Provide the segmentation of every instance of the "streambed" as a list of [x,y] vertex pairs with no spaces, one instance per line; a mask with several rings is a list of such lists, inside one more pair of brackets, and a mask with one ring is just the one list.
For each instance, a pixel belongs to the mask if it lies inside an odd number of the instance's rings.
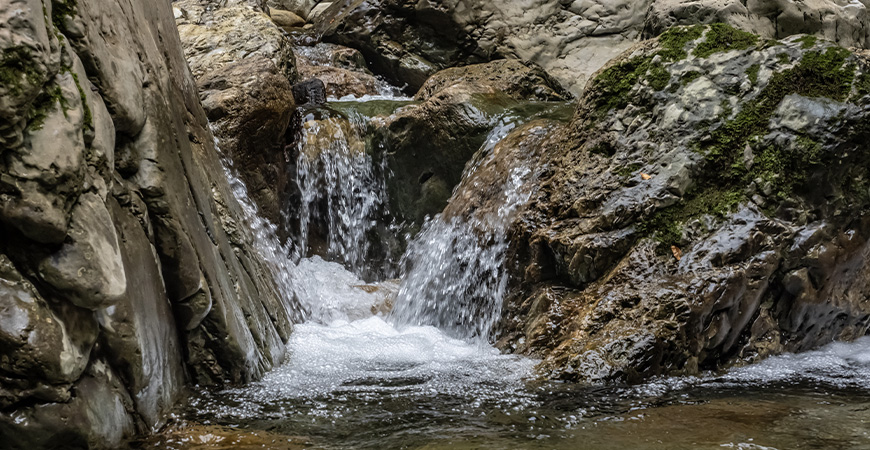
[[[365,237],[386,201],[383,180],[377,180],[370,156],[354,149],[345,131],[332,136],[333,154],[321,153],[322,163],[299,164],[300,186],[308,179],[305,216],[299,218],[302,243],[307,239],[308,225],[315,222],[317,195],[328,198],[326,247],[329,261],[277,240],[274,226],[260,219],[243,185],[228,168],[228,176],[248,215],[248,225],[256,231],[258,249],[271,264],[280,286],[297,300],[300,319],[289,342],[287,362],[260,381],[237,388],[198,391],[165,431],[135,445],[141,448],[193,449],[399,448],[712,449],[813,449],[870,447],[870,337],[851,343],[834,343],[815,352],[771,358],[759,364],[701,377],[654,379],[640,385],[582,385],[544,381],[535,375],[536,359],[499,353],[486,339],[498,317],[505,275],[501,269],[505,243],[505,227],[519,204],[528,200],[527,182],[533,167],[516,167],[503,185],[504,204],[484,216],[430,220],[411,244],[400,266],[406,267],[401,280],[365,281],[362,274],[379,273],[367,265]],[[485,162],[489,151],[520,121],[507,116],[501,120],[467,169],[464,178]],[[337,105],[363,111],[367,103]],[[318,133],[329,129],[318,125],[307,132]],[[467,239],[482,232],[486,239]]]

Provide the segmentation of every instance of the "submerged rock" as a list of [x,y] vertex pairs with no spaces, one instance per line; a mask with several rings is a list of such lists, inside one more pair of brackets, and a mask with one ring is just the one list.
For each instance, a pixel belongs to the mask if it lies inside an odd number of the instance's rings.
[[868,67],[866,59],[827,42],[806,37],[771,43],[724,25],[671,29],[656,40],[642,43],[609,64],[591,81],[571,124],[545,145],[539,165],[546,167],[537,184],[537,193],[513,227],[511,258],[512,282],[500,343],[503,348],[544,357],[541,369],[550,377],[593,382],[616,379],[635,380],[657,374],[689,373],[739,364],[780,352],[809,350],[834,339],[852,339],[866,334],[870,326],[868,258],[870,234],[867,137]]

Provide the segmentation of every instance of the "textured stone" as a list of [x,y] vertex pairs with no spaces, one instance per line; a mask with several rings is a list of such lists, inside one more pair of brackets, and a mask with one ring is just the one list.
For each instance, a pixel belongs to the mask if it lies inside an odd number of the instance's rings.
[[532,64],[527,64],[517,60],[500,60],[488,63],[446,69],[435,74],[428,79],[416,94],[415,100],[425,100],[447,87],[459,84],[467,85],[469,90],[484,86],[503,93],[516,100],[543,101],[565,101],[572,97],[562,86],[539,67]]
[[675,25],[724,22],[769,38],[783,38],[800,33],[816,34],[847,46],[866,47],[869,28],[866,1],[826,0],[754,0],[750,1],[730,0],[435,0],[420,2],[397,0],[356,0],[340,3],[315,20],[325,40],[359,49],[372,64],[372,70],[400,86],[407,84],[409,93],[415,93],[428,76],[445,68],[485,62],[492,59],[509,58],[537,63],[574,94],[581,93],[589,77],[613,58],[636,44],[643,34],[650,38]]
[[117,236],[113,224],[112,218],[102,200],[94,194],[83,194],[73,211],[68,237],[61,249],[40,263],[39,272],[42,279],[56,289],[64,293],[73,303],[82,308],[95,309],[111,305],[117,301],[127,290],[127,284]]
[[[853,339],[868,332],[870,273],[865,263],[870,247],[870,195],[866,187],[870,157],[861,143],[867,139],[867,95],[862,83],[868,68],[866,60],[828,42],[794,38],[773,44],[723,25],[671,30],[661,40],[642,43],[607,65],[590,84],[570,125],[551,131],[553,138],[542,144],[540,165],[548,167],[535,184],[537,193],[513,226],[511,254],[512,280],[499,346],[544,358],[540,368],[551,377],[580,381],[637,380],[657,374],[690,374],[760,359],[780,352],[809,350],[836,339]],[[471,193],[476,202],[487,201],[485,190]]]
[[289,32],[296,28],[302,27],[306,23],[303,18],[293,13],[293,12],[272,8],[270,11],[270,17],[275,24],[285,31]]
[[271,7],[270,11],[274,12],[275,9],[284,10],[288,11],[303,19],[303,23],[308,18],[311,11],[318,3],[318,0],[268,0],[267,3]]

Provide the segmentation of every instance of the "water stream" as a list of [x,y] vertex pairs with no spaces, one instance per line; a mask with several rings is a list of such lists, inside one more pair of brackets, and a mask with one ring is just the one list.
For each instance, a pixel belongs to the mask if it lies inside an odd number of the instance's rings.
[[[356,149],[346,127],[326,120],[309,133],[331,133],[329,150],[316,155],[300,153],[300,178],[307,209],[301,220],[313,220],[315,204],[327,204],[327,259],[299,254],[281,246],[273,227],[258,216],[241,183],[228,168],[228,174],[264,256],[289,298],[297,298],[301,318],[289,342],[288,362],[257,382],[241,388],[198,391],[180,418],[166,432],[140,444],[144,448],[192,449],[267,448],[498,448],[795,449],[870,448],[870,336],[850,344],[835,343],[818,351],[772,358],[760,364],[705,377],[656,379],[639,386],[585,386],[541,381],[535,377],[533,359],[499,353],[486,340],[499,314],[505,283],[502,266],[506,244],[505,229],[517,207],[528,199],[529,168],[515,168],[503,185],[503,206],[493,213],[450,218],[435,217],[425,225],[404,256],[402,281],[365,282],[360,276],[367,259],[364,237],[385,200],[371,157]],[[507,121],[496,127],[481,152],[481,159],[515,124]],[[480,159],[468,163],[467,175],[480,165]],[[297,237],[308,245],[307,230]]]

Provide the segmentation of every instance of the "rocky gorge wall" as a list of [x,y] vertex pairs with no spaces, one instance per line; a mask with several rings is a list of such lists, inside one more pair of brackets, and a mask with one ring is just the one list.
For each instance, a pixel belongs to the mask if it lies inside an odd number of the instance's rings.
[[160,426],[189,383],[210,384],[249,381],[281,362],[291,327],[292,310],[281,296],[257,252],[218,157],[192,75],[185,61],[170,2],[78,0],[12,0],[0,2],[0,217],[3,238],[0,243],[0,427],[4,448],[114,447],[133,436]]

